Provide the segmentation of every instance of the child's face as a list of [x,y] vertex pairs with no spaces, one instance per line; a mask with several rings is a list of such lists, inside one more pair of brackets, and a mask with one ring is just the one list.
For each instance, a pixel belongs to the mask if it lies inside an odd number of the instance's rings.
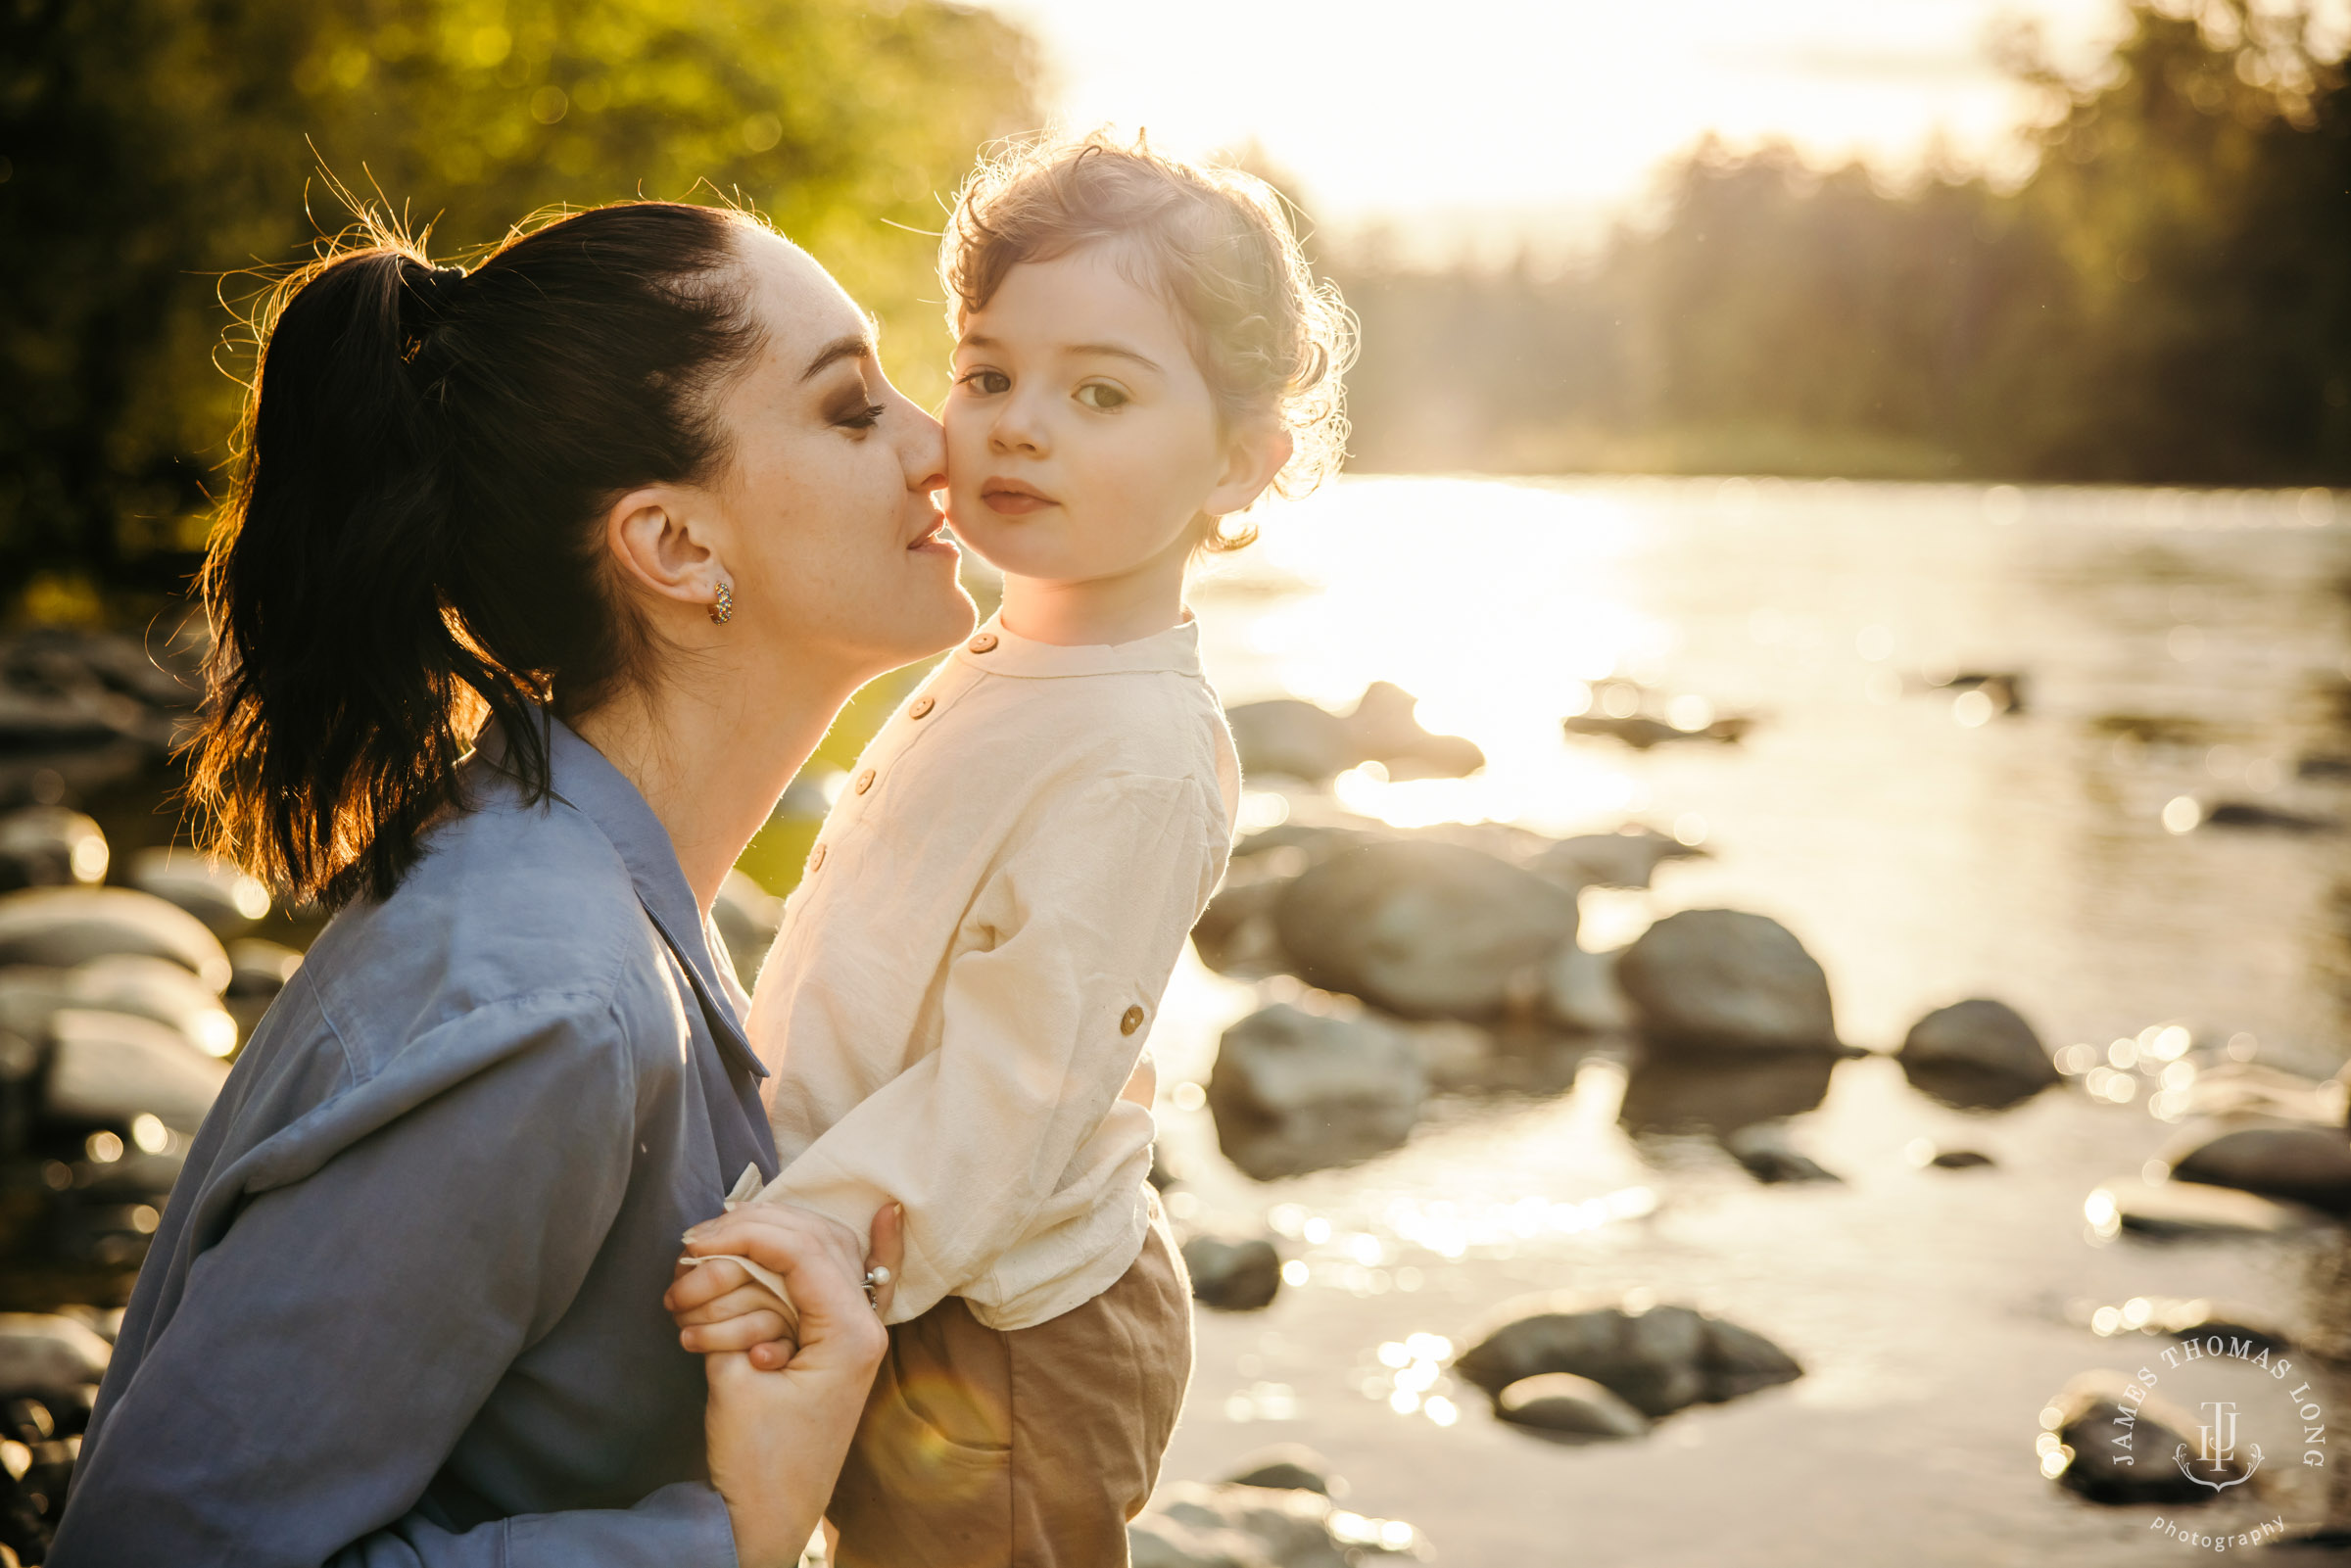
[[954,357],[955,379],[942,413],[948,452],[948,516],[957,536],[1005,572],[1061,583],[1112,578],[1187,551],[1201,517],[1240,509],[1263,484],[1236,483],[1234,447],[1168,303],[1125,276],[1114,249],[1095,244],[1056,259],[1015,265],[986,307],[968,315]]

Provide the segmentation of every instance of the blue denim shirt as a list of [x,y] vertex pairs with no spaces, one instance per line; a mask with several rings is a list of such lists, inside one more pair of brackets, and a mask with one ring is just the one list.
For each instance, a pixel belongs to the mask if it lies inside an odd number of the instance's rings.
[[495,735],[466,766],[467,809],[437,826],[393,897],[339,913],[256,1031],[195,1141],[128,1307],[51,1558],[57,1568],[496,1565],[505,1568],[734,1568],[732,1531],[705,1468],[703,1373],[660,1305],[685,1227],[714,1214],[746,1163],[772,1178],[777,1164],[740,1018],[744,999],[699,915],[664,829],[627,779],[571,730],[550,719],[552,801],[531,806],[495,767]]

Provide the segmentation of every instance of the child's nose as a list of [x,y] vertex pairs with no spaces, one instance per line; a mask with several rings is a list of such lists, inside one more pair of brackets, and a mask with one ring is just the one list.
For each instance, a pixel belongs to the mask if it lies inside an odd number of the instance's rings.
[[1034,417],[1034,411],[1025,400],[1016,398],[1006,401],[990,429],[991,446],[999,452],[1022,451],[1040,454],[1045,445],[1041,421]]

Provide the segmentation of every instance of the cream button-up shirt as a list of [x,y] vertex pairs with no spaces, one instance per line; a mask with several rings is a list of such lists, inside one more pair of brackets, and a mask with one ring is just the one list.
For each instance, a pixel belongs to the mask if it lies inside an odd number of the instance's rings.
[[1123,1099],[1186,936],[1224,872],[1239,789],[1239,766],[1219,701],[1199,672],[1197,622],[1121,645],[1056,646],[1014,636],[992,618],[913,691],[868,746],[823,829],[755,987],[748,1034],[773,1073],[769,1111],[783,1171],[759,1199],[803,1204],[863,1233],[887,1198],[905,1206],[908,1248],[889,1318],[902,1322],[956,1294],[985,1325],[1008,1330],[1046,1321],[1107,1290],[1137,1257],[1149,1219],[1144,1187],[1154,1127],[1145,1093]]

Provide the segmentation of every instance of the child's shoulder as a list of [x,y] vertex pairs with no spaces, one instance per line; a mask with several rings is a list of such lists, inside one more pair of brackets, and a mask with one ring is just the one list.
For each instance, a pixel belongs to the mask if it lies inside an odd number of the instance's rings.
[[994,745],[1015,751],[1027,749],[1015,742],[1032,741],[1059,758],[1084,757],[1090,766],[1179,778],[1214,771],[1223,718],[1215,693],[1198,675],[1160,671],[1120,671],[1042,681],[1005,677],[985,682],[974,714]]

